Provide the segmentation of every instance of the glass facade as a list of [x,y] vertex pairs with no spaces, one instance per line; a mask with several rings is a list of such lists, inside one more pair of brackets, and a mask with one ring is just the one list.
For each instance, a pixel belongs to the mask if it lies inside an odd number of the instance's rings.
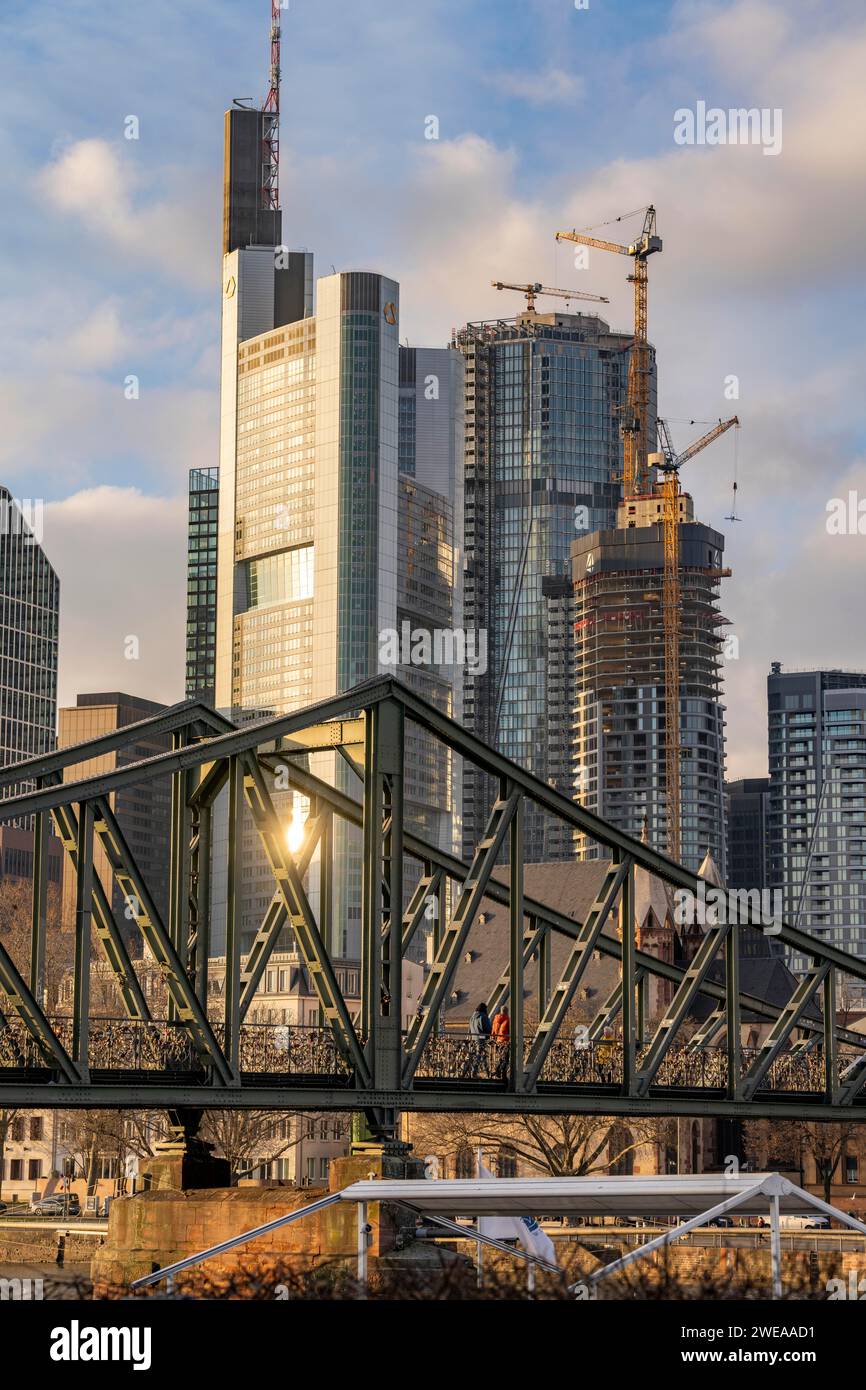
[[[776,666],[768,678],[768,724],[770,784],[767,839],[769,884],[782,892],[783,916],[788,922],[860,957],[866,956],[866,673],[837,671],[783,672]],[[802,972],[810,964],[805,957],[793,957],[791,967]]]
[[216,628],[216,579],[219,495],[219,468],[213,467],[204,469],[191,469],[189,475],[187,593],[186,693],[187,699],[200,698],[212,705],[215,692]]
[[[486,632],[489,656],[486,676],[465,683],[464,716],[466,727],[547,782],[551,779],[551,693],[548,688],[550,619],[544,587],[546,580],[568,578],[569,549],[576,532],[611,525],[621,492],[622,452],[620,417],[625,402],[631,335],[614,333],[597,316],[574,314],[524,314],[513,320],[468,325],[454,340],[465,359],[465,616],[467,626]],[[483,832],[493,792],[485,780],[470,770],[464,785],[464,822],[467,853]],[[542,860],[552,849],[540,817],[529,814],[525,829],[527,860]],[[655,434],[655,367],[650,384],[650,436]]]
[[[59,625],[59,580],[21,508],[6,488],[0,487],[0,670],[0,757],[4,766],[49,752],[55,747]],[[26,784],[11,784],[2,793],[6,798],[29,789]]]

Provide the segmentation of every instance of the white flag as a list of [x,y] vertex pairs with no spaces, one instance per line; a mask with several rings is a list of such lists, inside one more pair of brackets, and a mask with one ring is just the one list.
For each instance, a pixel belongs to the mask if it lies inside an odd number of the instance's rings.
[[[492,1239],[502,1240],[517,1239],[526,1252],[543,1259],[554,1265],[558,1265],[555,1248],[552,1242],[533,1217],[478,1217],[477,1222],[478,1233]],[[477,1174],[478,1178],[495,1180],[494,1175],[482,1162],[479,1155],[477,1159]]]

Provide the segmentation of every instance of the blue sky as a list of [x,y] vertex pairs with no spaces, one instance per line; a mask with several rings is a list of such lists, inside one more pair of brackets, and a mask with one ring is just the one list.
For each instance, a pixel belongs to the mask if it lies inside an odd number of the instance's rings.
[[[506,311],[489,280],[538,278],[610,295],[609,321],[627,329],[632,311],[626,261],[600,256],[582,273],[552,235],[558,226],[590,226],[654,200],[666,251],[651,263],[650,334],[658,348],[662,411],[678,420],[740,413],[739,463],[742,524],[730,529],[727,558],[735,570],[722,602],[741,647],[727,674],[732,772],[762,771],[765,750],[763,681],[769,662],[866,665],[862,610],[863,536],[827,537],[825,502],[854,488],[865,498],[863,383],[866,14],[860,0],[597,0],[580,12],[571,0],[292,0],[283,14],[282,171],[285,240],[314,250],[318,274],[349,267],[381,269],[401,280],[401,332],[412,342],[444,343],[458,322]],[[6,0],[0,15],[0,181],[2,185],[0,477],[16,494],[49,500],[45,545],[61,574],[64,598],[60,696],[118,685],[165,700],[182,693],[184,483],[188,466],[216,462],[219,250],[223,110],[235,96],[263,97],[267,78],[268,0],[152,0],[136,6],[69,0],[59,9]],[[674,111],[702,102],[783,110],[783,148],[775,159],[754,147],[679,147],[673,141]],[[730,436],[689,465],[699,515],[720,526],[729,508],[734,449]],[[141,636],[139,665],[124,662],[124,637]],[[726,401],[722,385],[732,373],[740,379],[740,400]],[[132,373],[140,379],[140,399],[126,401],[122,383]],[[140,139],[122,138],[127,115],[139,118]],[[439,118],[439,140],[424,140],[426,116]]]

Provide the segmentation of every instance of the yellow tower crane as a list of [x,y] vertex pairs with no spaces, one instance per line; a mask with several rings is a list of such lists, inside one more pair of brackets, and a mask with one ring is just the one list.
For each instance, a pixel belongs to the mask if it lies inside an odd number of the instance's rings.
[[547,287],[537,282],[526,284],[522,284],[498,281],[491,281],[492,286],[498,290],[514,290],[524,294],[527,300],[526,313],[536,313],[535,300],[540,295],[603,303],[609,303],[609,299],[603,296],[593,294]]
[[667,850],[670,857],[679,861],[681,849],[681,759],[680,686],[681,604],[680,567],[680,500],[679,469],[688,461],[732,427],[739,426],[738,416],[719,423],[679,454],[675,453],[666,421],[660,418],[657,423],[661,452],[649,456],[648,462],[663,474],[662,490],[663,544],[664,561],[662,603],[664,643],[665,756],[665,789],[667,821]]
[[656,232],[656,214],[653,205],[644,209],[644,222],[641,234],[634,242],[626,246],[593,237],[575,230],[557,232],[556,239],[632,257],[635,269],[628,279],[634,286],[634,341],[629,363],[627,390],[627,405],[622,422],[623,440],[623,493],[626,498],[638,495],[647,487],[649,390],[648,299],[648,256],[662,250],[662,241]]

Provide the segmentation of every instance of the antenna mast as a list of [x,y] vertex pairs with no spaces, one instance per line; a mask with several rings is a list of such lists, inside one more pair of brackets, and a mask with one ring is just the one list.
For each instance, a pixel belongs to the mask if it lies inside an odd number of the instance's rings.
[[263,108],[262,188],[262,207],[277,210],[279,206],[279,105],[280,83],[280,45],[281,39],[280,0],[271,0],[270,58],[269,89]]

